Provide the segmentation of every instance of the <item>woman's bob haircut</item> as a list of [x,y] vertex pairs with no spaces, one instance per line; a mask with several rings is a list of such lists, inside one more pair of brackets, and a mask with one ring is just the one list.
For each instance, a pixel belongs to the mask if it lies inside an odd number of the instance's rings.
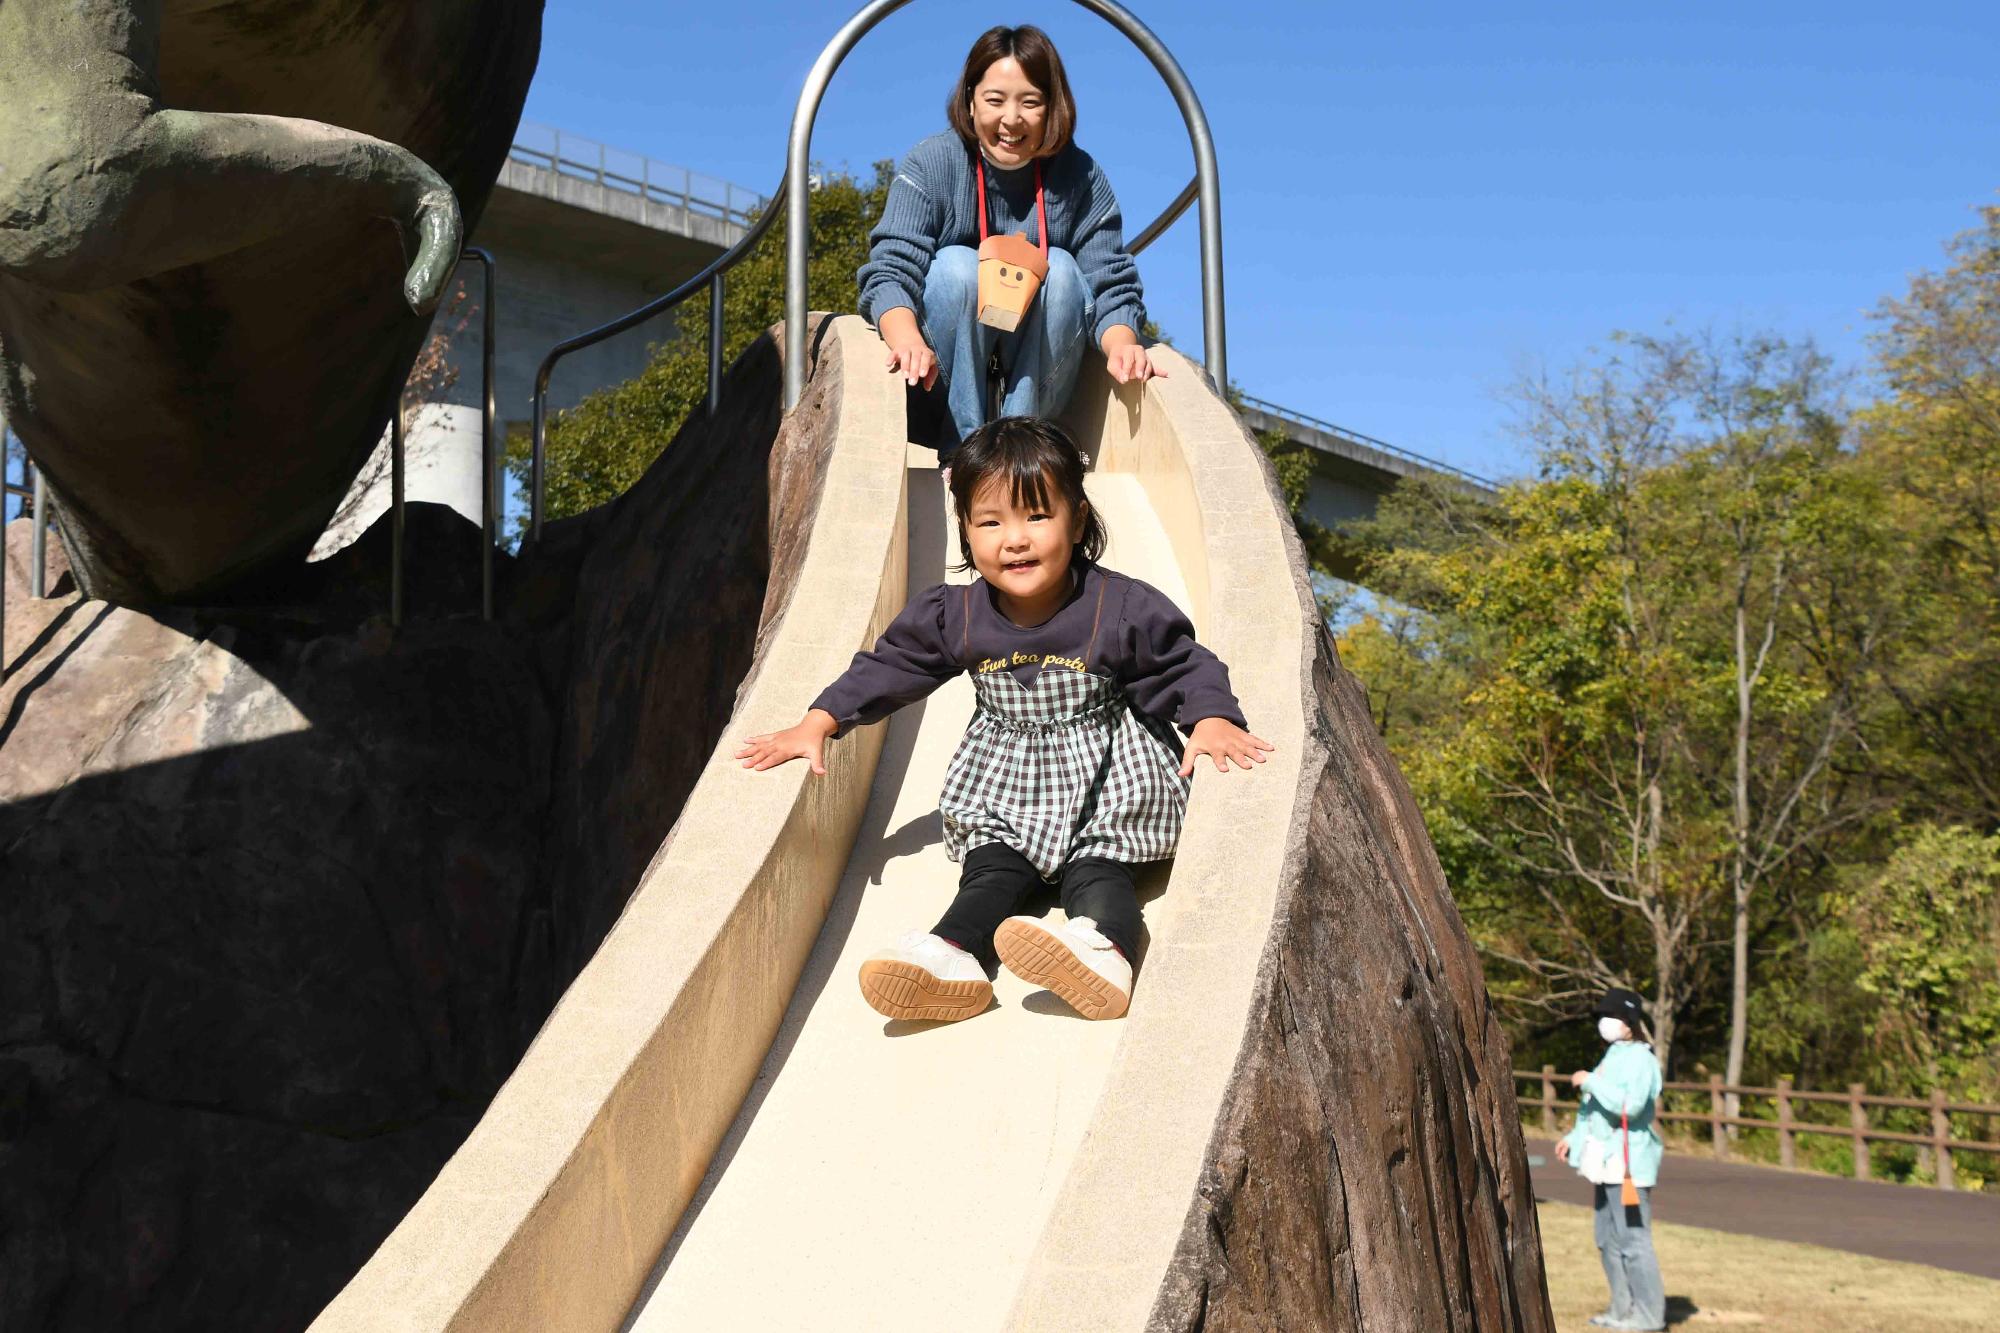
[[1076,125],[1076,109],[1061,58],[1047,35],[1035,26],[1023,25],[1015,27],[995,26],[984,33],[972,44],[961,75],[948,101],[947,114],[950,125],[971,150],[979,150],[970,108],[973,95],[989,67],[1001,59],[1012,58],[1047,101],[1042,139],[1035,156],[1052,157],[1070,144]]

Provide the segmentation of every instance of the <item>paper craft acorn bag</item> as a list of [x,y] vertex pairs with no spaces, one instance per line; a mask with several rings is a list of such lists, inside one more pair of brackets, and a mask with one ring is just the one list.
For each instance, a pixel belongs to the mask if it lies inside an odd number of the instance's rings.
[[978,249],[978,318],[981,323],[1009,333],[1018,328],[1048,272],[1048,261],[1038,246],[1028,241],[1025,233],[988,236]]

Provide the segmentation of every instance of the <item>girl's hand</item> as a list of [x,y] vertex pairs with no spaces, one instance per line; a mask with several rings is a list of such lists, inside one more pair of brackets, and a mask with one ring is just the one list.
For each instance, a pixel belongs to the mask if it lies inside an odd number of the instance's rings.
[[1274,751],[1276,746],[1253,735],[1224,718],[1210,717],[1195,723],[1184,753],[1179,775],[1186,777],[1193,775],[1197,755],[1208,754],[1217,771],[1228,772],[1228,760],[1232,760],[1245,771],[1250,770],[1253,763],[1265,763],[1265,753]]
[[808,759],[812,774],[822,777],[826,772],[823,756],[825,742],[838,729],[837,719],[822,709],[812,709],[799,724],[779,732],[747,737],[735,756],[745,768],[761,771],[778,766],[797,758]]
[[1132,330],[1124,325],[1115,325],[1106,330],[1101,344],[1111,376],[1118,383],[1142,382],[1153,376],[1165,377],[1167,372],[1154,364]]
[[1573,1086],[1578,1089],[1582,1088],[1589,1076],[1589,1071],[1577,1070],[1572,1073],[1570,1080]]
[[1570,1144],[1566,1137],[1557,1141],[1555,1153],[1558,1161],[1567,1165],[1570,1153]]

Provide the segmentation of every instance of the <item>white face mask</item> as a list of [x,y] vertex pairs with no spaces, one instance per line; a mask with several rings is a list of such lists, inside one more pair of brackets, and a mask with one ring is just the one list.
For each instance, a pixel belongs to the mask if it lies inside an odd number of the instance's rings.
[[1614,1043],[1630,1039],[1630,1028],[1622,1021],[1606,1015],[1598,1019],[1597,1027],[1601,1038],[1608,1043]]

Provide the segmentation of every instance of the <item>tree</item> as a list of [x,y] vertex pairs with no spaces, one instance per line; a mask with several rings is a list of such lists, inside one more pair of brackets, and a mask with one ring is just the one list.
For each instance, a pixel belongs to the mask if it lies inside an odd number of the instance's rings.
[[1393,636],[1384,617],[1363,617],[1342,642],[1371,686],[1391,680],[1405,699],[1455,689],[1456,708],[1425,703],[1399,748],[1467,910],[1499,968],[1501,997],[1565,1016],[1609,984],[1649,989],[1655,1043],[1670,1060],[1679,1016],[1703,992],[1725,921],[1732,944],[1732,1026],[1741,1031],[1762,888],[1812,875],[1843,833],[1881,804],[1841,768],[1858,744],[1862,670],[1880,635],[1880,610],[1855,590],[1871,539],[1841,459],[1841,435],[1817,354],[1773,338],[1623,338],[1614,353],[1563,376],[1522,385],[1520,431],[1543,458],[1543,480],[1510,487],[1489,511],[1435,489],[1400,492],[1364,531],[1372,584],[1404,604]]
[[1515,974],[1497,989],[1501,995],[1561,1012],[1578,1012],[1601,989],[1651,976],[1653,1033],[1664,1058],[1671,1056],[1675,1019],[1702,964],[1702,924],[1718,885],[1689,851],[1713,841],[1685,800],[1676,760],[1693,681],[1673,647],[1651,632],[1645,612],[1652,599],[1633,595],[1638,566],[1620,547],[1618,508],[1627,498],[1584,476],[1571,476],[1537,485],[1508,488],[1495,515],[1457,541],[1380,551],[1370,564],[1372,580],[1392,593],[1412,585],[1452,626],[1438,637],[1466,653],[1457,664],[1465,680],[1455,719],[1402,748],[1411,781],[1485,952]]
[[[634,379],[592,393],[574,407],[554,414],[548,429],[545,487],[546,517],[559,518],[581,513],[614,499],[635,483],[672,439],[689,413],[706,403],[709,302],[695,296],[677,308],[672,334],[652,348],[647,367]],[[820,310],[853,310],[859,303],[857,272],[868,255],[868,231],[883,207],[894,164],[882,161],[866,183],[846,173],[825,173],[810,197],[808,308]],[[724,331],[725,365],[784,315],[784,237],[776,226],[725,278]],[[527,486],[531,440],[517,437],[509,442],[506,464],[518,483]]]
[[2000,1041],[2000,835],[1981,836],[1962,827],[1922,826],[1899,847],[1883,868],[1845,901],[1840,915],[1861,943],[1858,987],[1881,1006],[1869,1032],[1879,1066],[1909,1091],[1955,1086],[1966,1097],[1993,1095],[2000,1069],[1994,1045]]
[[[1857,738],[1864,701],[1859,681],[1880,639],[1882,606],[1869,600],[1854,615],[1853,575],[1874,544],[1865,509],[1845,505],[1841,423],[1828,394],[1829,363],[1812,348],[1765,337],[1739,337],[1723,345],[1711,338],[1640,342],[1672,381],[1672,403],[1683,423],[1670,464],[1655,472],[1668,534],[1661,557],[1685,566],[1681,580],[1693,593],[1678,610],[1709,620],[1726,615],[1729,635],[1721,650],[1733,708],[1728,724],[1728,874],[1731,893],[1731,984],[1725,1081],[1740,1085],[1746,1051],[1754,897],[1797,856],[1823,846],[1830,833],[1870,813],[1867,799],[1831,799],[1819,788],[1843,750]],[[1679,634],[1698,659],[1713,662],[1713,625],[1686,625]],[[1738,1096],[1729,1094],[1728,1114],[1739,1114]]]
[[1913,279],[1907,296],[1882,303],[1875,352],[1891,393],[1861,416],[1862,456],[1881,480],[1895,535],[1894,590],[1905,612],[1895,654],[1877,679],[1897,708],[1903,731],[1896,748],[1910,784],[1924,791],[1933,817],[1992,827],[2000,824],[2000,206],[1980,209],[1981,225],[1947,244],[1948,268]]

